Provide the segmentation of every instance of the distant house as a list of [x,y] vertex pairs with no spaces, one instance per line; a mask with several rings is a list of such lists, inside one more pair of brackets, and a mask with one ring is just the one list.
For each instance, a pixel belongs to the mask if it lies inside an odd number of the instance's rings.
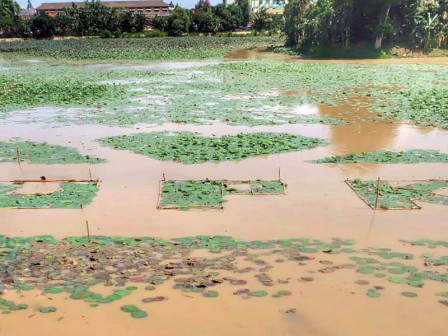
[[24,10],[22,10],[19,14],[19,18],[20,16],[23,20],[27,20],[31,19],[35,14],[36,16],[37,11],[36,9],[31,7],[31,8]]
[[[270,10],[274,10],[276,14],[283,14],[283,11],[284,7],[288,2],[288,0],[249,0],[249,2],[251,9],[255,12],[260,9],[263,8]],[[234,0],[224,0],[224,3],[226,6],[234,3],[236,1]]]
[[[123,9],[129,12],[137,14],[138,13],[143,14],[147,17],[164,16],[168,16],[170,12],[169,8],[170,5],[162,1],[152,1],[101,1],[101,5],[102,4],[109,8]],[[45,12],[51,16],[56,16],[57,13],[63,11],[64,8],[68,8],[73,6],[73,4],[79,7],[83,7],[85,2],[61,2],[59,3],[42,3],[41,6],[37,7],[37,12]]]

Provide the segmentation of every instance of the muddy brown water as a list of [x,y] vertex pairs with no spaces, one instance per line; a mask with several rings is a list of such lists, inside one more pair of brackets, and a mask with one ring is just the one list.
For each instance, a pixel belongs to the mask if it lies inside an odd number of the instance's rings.
[[[89,178],[89,170],[103,181],[97,198],[83,210],[16,210],[0,209],[0,233],[9,236],[30,236],[48,234],[59,237],[86,235],[85,220],[89,220],[91,234],[108,235],[178,237],[198,235],[226,235],[246,240],[307,237],[328,241],[331,237],[352,238],[358,242],[357,247],[377,246],[412,252],[416,254],[427,252],[423,247],[405,247],[397,240],[427,238],[448,240],[448,212],[446,207],[424,203],[420,211],[378,211],[374,214],[344,183],[346,178],[422,179],[433,178],[448,179],[447,164],[385,165],[363,164],[337,165],[316,165],[306,161],[337,154],[377,150],[436,149],[448,153],[448,131],[434,128],[413,126],[397,123],[353,120],[350,125],[336,126],[314,125],[286,125],[270,127],[231,126],[220,124],[201,126],[168,124],[155,127],[141,125],[131,128],[80,125],[55,127],[45,124],[30,125],[4,122],[0,127],[0,140],[7,140],[13,137],[75,147],[82,152],[107,159],[108,163],[97,165],[36,165],[22,164],[23,172],[13,163],[0,165],[1,180],[28,178]],[[93,309],[84,303],[68,299],[65,294],[43,296],[37,291],[23,293],[7,292],[5,298],[27,302],[32,309],[42,305],[58,306],[58,313],[45,315],[28,310],[0,316],[0,335],[209,335],[321,335],[325,336],[444,335],[448,333],[447,317],[448,308],[438,303],[434,293],[446,290],[446,283],[428,284],[416,299],[403,298],[399,293],[408,288],[404,285],[390,285],[383,296],[373,300],[365,295],[366,288],[353,282],[362,279],[377,281],[357,273],[335,272],[308,283],[297,281],[301,276],[313,275],[316,271],[309,266],[277,264],[270,274],[275,279],[292,278],[287,285],[276,284],[273,289],[286,289],[293,292],[292,296],[276,299],[270,297],[245,300],[232,294],[234,287],[219,287],[220,297],[213,299],[185,296],[172,289],[172,282],[161,285],[151,294],[168,296],[170,300],[144,305],[135,298],[148,296],[141,288],[134,294],[119,301]],[[246,159],[239,162],[208,163],[197,165],[184,165],[156,160],[128,152],[101,147],[95,138],[153,130],[187,130],[209,135],[236,134],[242,132],[271,131],[321,137],[328,140],[328,146],[301,152]],[[165,211],[156,209],[159,181],[164,173],[167,178],[188,179],[277,179],[279,166],[282,178],[288,185],[287,195],[283,196],[229,196],[224,211]],[[134,320],[119,310],[122,304],[135,304],[148,312],[148,319]],[[345,106],[334,107],[320,106],[314,112],[320,115],[331,115],[345,111]],[[448,64],[447,59],[427,59],[423,62],[438,64]],[[254,278],[251,288],[264,289]],[[367,61],[395,63],[399,60]],[[433,252],[444,254],[444,250],[439,248]],[[96,292],[107,291],[100,286]]]

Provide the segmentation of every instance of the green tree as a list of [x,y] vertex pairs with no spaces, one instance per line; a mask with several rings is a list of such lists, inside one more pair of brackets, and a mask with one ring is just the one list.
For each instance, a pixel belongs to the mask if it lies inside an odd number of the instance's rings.
[[243,12],[241,8],[235,4],[232,4],[226,7],[223,3],[219,5],[215,6],[214,11],[215,9],[215,15],[219,18],[221,30],[226,31],[233,31],[239,28],[244,26],[244,20]]
[[167,17],[156,16],[151,20],[151,24],[153,28],[161,31],[167,31],[169,27],[169,21]]
[[249,0],[236,0],[235,3],[235,5],[241,9],[242,13],[242,19],[241,26],[242,26],[246,27],[249,23],[250,17],[250,7]]
[[135,14],[134,19],[134,27],[137,32],[141,32],[147,27],[148,23],[148,21],[145,15],[141,13],[137,13],[139,14]]
[[169,25],[168,28],[168,34],[172,36],[180,36],[186,33],[188,33],[188,29],[190,25],[190,18],[186,10],[180,6],[176,6],[176,7],[170,14],[168,18]]
[[209,2],[205,0],[199,0],[195,7],[195,8],[192,12],[191,18],[193,29],[200,32],[208,32],[208,33],[217,31],[219,27],[220,21],[213,10]]
[[254,13],[254,17],[253,28],[258,31],[262,30],[275,31],[279,31],[283,29],[284,25],[284,16],[279,14],[273,14],[267,13],[267,8],[263,8]]
[[2,29],[6,31],[10,31],[13,29],[19,13],[21,9],[19,5],[15,2],[12,0],[0,0],[0,29]]
[[54,36],[56,29],[55,23],[55,19],[49,16],[46,12],[42,11],[31,19],[30,27],[33,37],[38,38],[51,38]]
[[284,33],[286,37],[286,45],[291,46],[295,46],[304,41],[306,36],[305,31],[307,22],[306,21],[306,13],[311,0],[291,0],[285,7],[284,14],[285,18],[285,22]]

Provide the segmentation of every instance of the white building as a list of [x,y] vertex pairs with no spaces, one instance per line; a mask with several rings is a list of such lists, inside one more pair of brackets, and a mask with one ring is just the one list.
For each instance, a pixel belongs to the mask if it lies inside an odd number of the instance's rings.
[[[262,8],[271,9],[283,9],[284,7],[288,2],[288,0],[249,0],[249,3],[252,10],[255,11]],[[234,0],[225,0],[224,3],[225,5],[229,5],[234,3],[236,1]]]

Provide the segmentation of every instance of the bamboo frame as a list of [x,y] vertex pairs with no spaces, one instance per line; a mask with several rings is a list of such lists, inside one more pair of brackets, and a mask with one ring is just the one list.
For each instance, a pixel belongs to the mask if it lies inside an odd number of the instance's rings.
[[[10,183],[14,184],[33,183],[53,183],[57,182],[80,183],[89,183],[96,182],[96,188],[100,188],[102,180],[101,181],[98,177],[95,181],[95,179],[86,180],[80,179],[56,179],[34,180],[30,179],[18,180],[6,180],[0,181],[0,183]],[[57,208],[33,207],[0,207],[0,209],[9,209],[32,210],[38,210],[57,209],[61,210],[61,208]],[[39,195],[43,196],[51,194],[49,193],[37,193],[34,195]],[[33,194],[28,194],[31,195]]]
[[[363,202],[373,210],[377,210],[379,192],[379,188],[380,182],[390,183],[411,182],[432,182],[437,181],[448,182],[448,180],[438,179],[414,180],[383,180],[379,178],[377,180],[377,197],[375,207],[369,204],[367,200],[353,187],[351,183],[355,181],[346,178],[345,182],[355,193]],[[413,206],[410,208],[388,208],[384,210],[419,210],[423,208],[417,204],[415,199],[409,198],[410,202]],[[429,192],[433,196],[445,197],[448,198],[448,196],[440,194],[433,192]],[[390,186],[397,191],[401,187],[396,187]],[[417,190],[419,189],[414,189]]]
[[[176,210],[185,208],[211,210],[223,210],[225,206],[221,205],[195,205],[183,206],[171,205],[163,206],[161,205],[162,199],[162,192],[164,183],[173,181],[176,182],[187,182],[192,180],[175,180],[167,181],[163,173],[163,179],[159,181],[159,187],[158,198],[156,208],[166,210]],[[273,196],[286,195],[286,184],[279,179],[272,181],[267,182],[280,182],[283,187],[283,193],[259,193],[253,192],[253,182],[256,181],[248,180],[222,180],[226,183],[233,184],[249,184],[250,188],[249,192],[245,193],[233,193],[225,194],[226,190],[222,182],[220,185],[221,198],[230,195],[230,196],[237,195],[244,196],[251,195],[255,196],[260,195],[268,195]]]

